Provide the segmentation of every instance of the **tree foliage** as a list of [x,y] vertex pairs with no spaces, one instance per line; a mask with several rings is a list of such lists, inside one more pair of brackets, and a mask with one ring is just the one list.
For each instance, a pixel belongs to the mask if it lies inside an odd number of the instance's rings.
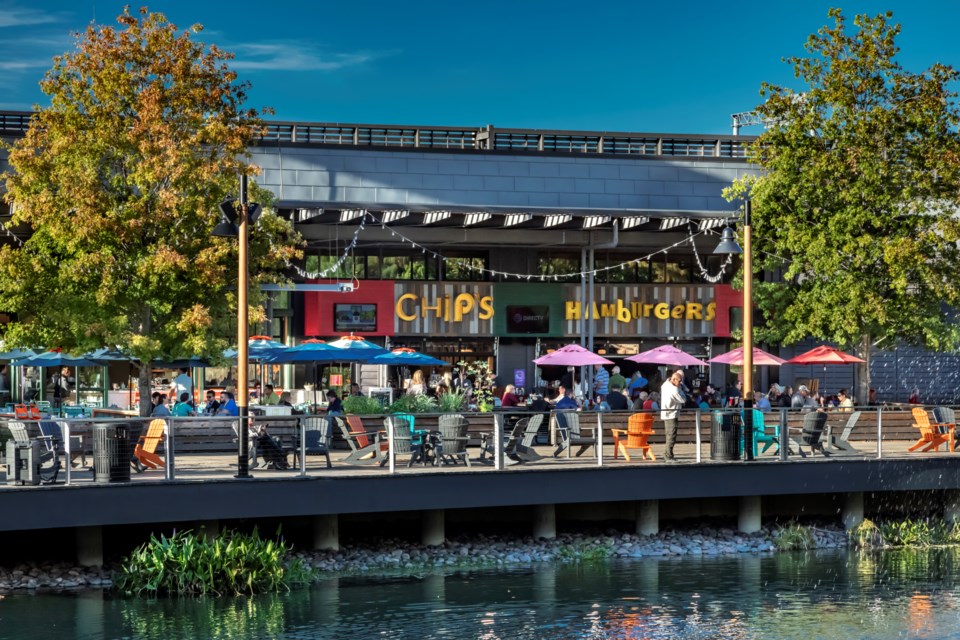
[[899,26],[887,22],[893,14],[857,15],[850,30],[841,11],[833,8],[828,14],[835,24],[822,28],[806,42],[807,56],[785,59],[793,68],[802,90],[765,83],[760,92],[765,101],[756,110],[768,121],[768,128],[750,147],[750,159],[762,168],[761,176],[738,180],[725,194],[732,199],[749,195],[753,205],[753,238],[756,267],[781,273],[782,283],[760,283],[756,298],[765,320],[756,332],[759,340],[790,343],[812,336],[863,350],[873,342],[902,340],[940,350],[956,348],[960,336],[948,310],[960,304],[957,197],[960,172],[956,94],[949,88],[959,75],[951,67],[937,63],[921,73],[906,72],[896,60]]
[[[193,39],[203,29],[198,24],[181,33],[160,14],[141,9],[138,16],[126,10],[117,19],[119,26],[91,26],[77,37],[76,49],[57,57],[40,85],[50,99],[50,107],[36,108],[27,134],[8,150],[11,170],[3,176],[14,223],[29,225],[33,234],[22,247],[0,247],[0,308],[17,313],[17,321],[6,328],[7,344],[60,347],[73,351],[120,344],[141,359],[219,354],[230,341],[235,324],[237,246],[234,240],[210,237],[219,218],[218,203],[236,192],[238,176],[257,172],[248,162],[248,146],[263,127],[259,112],[244,108],[247,87],[228,66],[231,54]],[[267,210],[250,233],[252,283],[279,278],[280,269],[299,254],[300,241],[289,223]],[[262,310],[254,305],[251,323],[263,318]],[[251,305],[260,300],[253,286]]]

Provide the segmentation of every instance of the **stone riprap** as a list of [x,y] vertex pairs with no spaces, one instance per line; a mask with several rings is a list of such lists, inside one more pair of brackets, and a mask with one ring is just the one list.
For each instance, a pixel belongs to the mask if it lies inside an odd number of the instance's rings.
[[[292,556],[298,557],[318,572],[318,576],[416,572],[428,569],[501,567],[553,562],[574,562],[588,560],[658,558],[674,556],[716,556],[745,553],[769,553],[778,550],[773,540],[778,528],[769,526],[755,534],[743,534],[729,528],[703,526],[687,529],[667,529],[655,536],[644,536],[611,531],[598,535],[562,533],[554,540],[485,535],[462,536],[450,540],[441,546],[427,547],[393,539],[383,539],[344,548],[339,551],[293,551]],[[44,562],[35,564],[20,564],[10,568],[0,568],[0,594],[15,590],[60,590],[112,587],[111,575],[113,567],[78,567],[65,563]],[[837,525],[827,524],[809,528],[817,549],[847,547],[847,533]]]

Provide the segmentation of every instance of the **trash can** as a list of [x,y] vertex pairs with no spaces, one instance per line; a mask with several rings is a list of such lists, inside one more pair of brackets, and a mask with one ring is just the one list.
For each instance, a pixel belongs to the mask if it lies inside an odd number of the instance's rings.
[[714,414],[711,426],[711,433],[710,456],[711,460],[732,461],[739,460],[741,443],[742,419],[739,411],[721,411]]
[[95,423],[93,429],[93,451],[95,478],[96,483],[129,482],[131,478],[131,472],[130,459],[132,454],[129,437],[129,424],[120,424]]
[[6,444],[6,459],[7,465],[6,474],[7,484],[14,485],[39,485],[41,480],[39,471],[40,463],[40,443],[35,440],[25,443],[8,440]]

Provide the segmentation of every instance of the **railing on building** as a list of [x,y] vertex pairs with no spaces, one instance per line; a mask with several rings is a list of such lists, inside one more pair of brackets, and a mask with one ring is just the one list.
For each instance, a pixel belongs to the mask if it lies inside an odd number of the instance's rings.
[[[660,134],[497,128],[490,126],[480,128],[377,125],[330,123],[268,122],[261,142],[285,145],[336,145],[393,149],[416,149],[508,152],[513,153],[542,153],[701,158],[746,159],[748,146],[755,138],[745,136]],[[0,135],[17,138],[26,132],[31,116],[29,112],[0,112]]]

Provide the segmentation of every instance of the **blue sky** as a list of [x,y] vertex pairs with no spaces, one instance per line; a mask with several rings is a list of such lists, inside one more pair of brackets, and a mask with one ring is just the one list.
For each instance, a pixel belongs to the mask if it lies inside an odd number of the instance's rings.
[[[274,108],[273,119],[297,121],[573,129],[675,133],[730,133],[730,113],[749,110],[757,104],[760,82],[792,83],[792,71],[780,58],[800,54],[806,37],[827,22],[828,7],[841,5],[847,15],[894,10],[894,21],[903,24],[900,62],[916,72],[937,61],[960,67],[960,39],[953,33],[960,20],[960,1],[926,0],[844,3],[815,0],[730,2],[682,0],[654,2],[648,0],[583,2],[522,0],[408,2],[363,0],[281,0],[273,2],[156,0],[148,5],[182,28],[198,22],[206,28],[199,38],[236,53],[235,69],[253,85],[248,106]],[[47,102],[37,84],[54,55],[74,47],[73,34],[91,22],[112,23],[125,3],[100,0],[0,0],[0,109],[24,109]]]

